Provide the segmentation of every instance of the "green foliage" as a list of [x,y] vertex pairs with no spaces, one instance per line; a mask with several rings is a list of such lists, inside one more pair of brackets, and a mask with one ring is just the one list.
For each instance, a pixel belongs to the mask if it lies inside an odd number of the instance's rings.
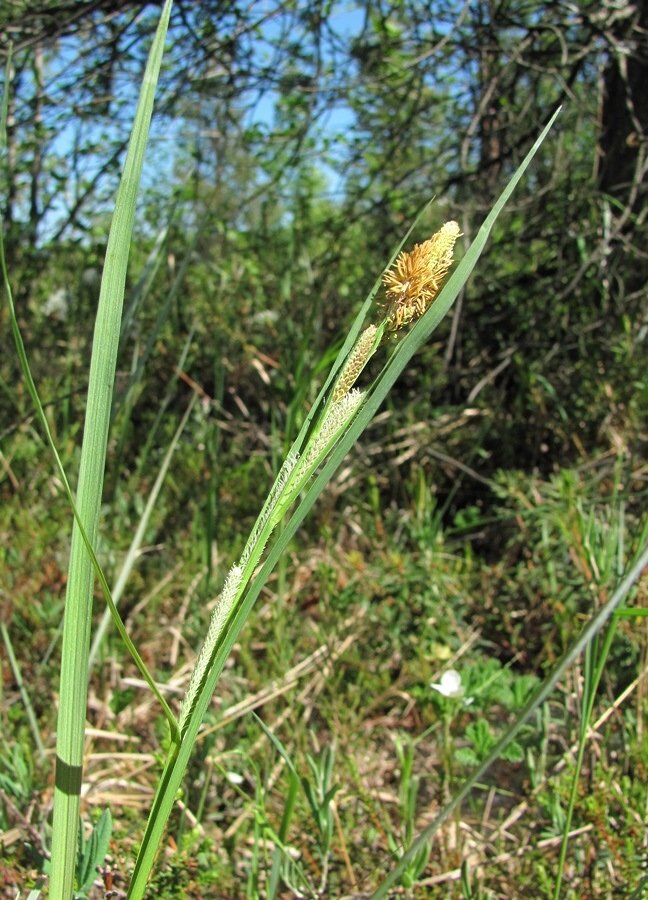
[[76,880],[77,888],[74,893],[75,900],[85,900],[96,877],[97,870],[103,863],[107,852],[112,830],[112,820],[110,811],[106,808],[92,828],[90,835],[86,838],[84,834],[83,822],[81,821],[78,834],[79,845],[77,857],[77,865]]
[[17,743],[10,747],[4,741],[0,755],[0,789],[2,793],[3,801],[0,807],[0,826],[3,830],[7,830],[9,826],[9,815],[8,805],[10,804],[19,809],[26,806],[33,790],[33,763],[26,755],[26,750],[21,743]]
[[[400,769],[400,813],[402,822],[399,834],[388,834],[388,847],[397,859],[410,849],[415,834],[417,805],[420,783],[420,778],[414,774],[414,742],[407,735],[404,740],[397,735],[395,741],[395,747]],[[430,855],[431,848],[428,844],[412,855],[402,876],[402,884],[407,888],[412,888],[423,875],[426,869]]]
[[[632,54],[633,42],[602,16],[570,16],[557,4],[514,5],[505,11],[429,1],[388,3],[347,21],[336,3],[313,11],[280,4],[269,21],[259,5],[185,4],[179,0],[147,178],[130,253],[98,553],[107,573],[117,575],[190,392],[201,397],[144,534],[145,544],[123,598],[130,632],[173,699],[187,683],[172,676],[201,641],[214,595],[247,535],[283,457],[302,425],[354,315],[424,196],[439,197],[410,240],[423,240],[448,211],[472,243],[478,222],[566,87],[570,99],[529,180],[493,229],[490,248],[433,346],[420,348],[373,426],[292,543],[232,655],[182,792],[183,810],[171,820],[177,852],[168,852],[150,890],[161,898],[329,892],[330,896],[378,889],[388,860],[404,862],[399,883],[414,895],[448,896],[438,876],[461,867],[463,896],[553,895],[563,867],[553,849],[569,828],[574,897],[645,890],[643,695],[627,699],[596,733],[596,751],[572,770],[573,747],[590,748],[584,728],[634,681],[645,660],[644,619],[620,618],[611,645],[593,641],[586,673],[576,667],[501,753],[505,763],[475,789],[460,814],[420,847],[415,838],[491,749],[594,612],[603,609],[646,536],[645,222],[592,176],[592,158],[602,158],[598,83],[617,46]],[[52,12],[7,3],[0,14],[0,32],[17,35],[8,153],[2,156],[3,224],[20,325],[49,427],[68,475],[77,472],[92,331],[109,224],[107,213],[133,97],[127,87],[143,59],[156,10],[74,22],[57,9],[60,44],[33,35]],[[3,667],[0,825],[7,841],[28,829],[29,852],[7,846],[0,879],[22,889],[45,855],[34,835],[44,830],[50,787],[35,753],[29,708],[51,748],[58,639],[69,547],[61,525],[69,517],[13,353],[5,336],[0,339],[0,552],[3,613],[25,682],[23,695]],[[87,796],[92,820],[114,792],[114,855],[126,869],[139,833],[156,766],[135,772],[123,746],[159,757],[170,748],[164,724],[143,700],[136,673],[109,632],[92,673]],[[77,888],[87,892],[106,849],[110,822],[102,817],[79,849]],[[257,699],[276,743],[235,710],[270,684],[274,691]],[[461,676],[461,693],[448,697],[430,687],[451,667]],[[240,750],[241,787],[230,781],[230,748]],[[116,778],[103,785],[101,754],[107,750]],[[481,863],[478,881],[462,862],[462,853]],[[310,666],[284,683],[287,668],[310,659]],[[505,869],[493,861],[493,846],[508,860]],[[625,610],[644,600],[641,586]]]

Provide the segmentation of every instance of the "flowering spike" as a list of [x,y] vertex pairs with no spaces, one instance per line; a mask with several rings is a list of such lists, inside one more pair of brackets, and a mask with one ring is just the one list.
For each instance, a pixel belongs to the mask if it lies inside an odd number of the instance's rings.
[[243,570],[240,566],[233,566],[226,577],[221,594],[213,611],[206,638],[191,676],[187,691],[182,704],[179,719],[179,727],[182,733],[193,710],[199,694],[203,679],[209,666],[212,653],[238,596],[242,584]]
[[413,251],[400,253],[391,269],[384,274],[383,280],[386,290],[386,330],[393,332],[421,317],[436,299],[444,279],[453,261],[453,250],[455,242],[460,235],[459,225],[451,220],[429,239],[421,244],[414,245]]
[[343,431],[351,421],[366,396],[365,392],[354,389],[346,394],[338,401],[330,406],[321,427],[306,451],[300,463],[299,473],[307,472],[320,462]]
[[376,340],[377,326],[369,325],[359,337],[343,366],[334,388],[331,402],[336,403],[346,395],[353,386],[373,352]]

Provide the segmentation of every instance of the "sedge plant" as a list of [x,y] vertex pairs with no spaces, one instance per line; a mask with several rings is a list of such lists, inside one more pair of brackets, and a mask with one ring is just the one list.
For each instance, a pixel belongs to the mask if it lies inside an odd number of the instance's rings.
[[[556,111],[490,212],[464,257],[440,291],[452,263],[452,250],[461,230],[456,222],[449,222],[427,241],[415,247],[409,254],[396,251],[383,277],[379,277],[357,316],[332,369],[283,464],[239,560],[228,573],[179,715],[179,739],[173,739],[151,810],[135,867],[128,897],[142,897],[171,810],[182,781],[202,721],[227,658],[261,590],[295,532],[357,438],[367,426],[399,375],[449,310],[482,253],[494,223],[556,119]],[[400,330],[410,324],[414,326],[396,347],[372,385],[363,392],[354,386],[370,358]],[[385,309],[381,320],[361,328],[382,282],[385,289]],[[283,529],[257,572],[258,565],[271,536],[281,521]],[[411,864],[406,853],[399,864]]]
[[[143,897],[161,839],[203,720],[224,664],[261,590],[295,532],[357,438],[367,426],[399,375],[449,310],[482,253],[494,223],[548,133],[558,113],[551,118],[489,214],[463,258],[448,279],[460,226],[448,221],[437,233],[407,253],[398,248],[384,274],[379,276],[355,320],[334,365],[287,456],[240,557],[227,576],[178,717],[162,697],[126,631],[96,556],[98,528],[128,256],[135,215],[135,204],[172,0],[166,0],[149,56],[111,226],[95,326],[81,462],[76,492],[72,491],[52,439],[19,332],[1,245],[0,251],[11,324],[24,377],[42,427],[53,452],[74,518],[63,635],[51,868],[50,899],[67,900],[73,895],[77,859],[93,586],[96,577],[124,643],[159,701],[169,726],[168,751],[137,858],[128,894],[131,899]],[[402,875],[422,853],[422,837],[413,841],[377,895]],[[369,360],[380,351],[386,356],[384,366],[372,384],[362,390],[355,386]],[[362,328],[381,284],[384,290],[383,309],[372,314],[372,323]],[[262,560],[272,537],[281,522],[281,532]],[[402,340],[393,340],[404,328],[408,332]]]

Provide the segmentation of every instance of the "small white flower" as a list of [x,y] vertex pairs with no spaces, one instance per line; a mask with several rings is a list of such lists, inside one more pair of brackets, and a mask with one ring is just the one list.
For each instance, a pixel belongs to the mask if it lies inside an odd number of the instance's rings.
[[233,785],[240,785],[244,782],[244,778],[239,774],[233,771],[227,771],[226,776],[227,780]]
[[431,687],[436,690],[444,696],[450,698],[455,698],[463,696],[465,690],[462,685],[461,680],[461,674],[457,671],[452,669],[444,672],[439,683],[432,683]]

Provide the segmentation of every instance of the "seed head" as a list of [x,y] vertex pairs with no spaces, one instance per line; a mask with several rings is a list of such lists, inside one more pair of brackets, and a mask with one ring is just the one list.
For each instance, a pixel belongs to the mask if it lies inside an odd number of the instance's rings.
[[386,329],[392,333],[421,317],[432,304],[439,292],[444,279],[453,261],[453,247],[460,234],[458,223],[452,221],[447,223],[428,240],[420,244],[415,245],[412,251],[400,253],[391,269],[384,274],[383,280],[386,290],[385,307]]
[[336,403],[346,395],[355,383],[371,355],[376,337],[377,329],[376,325],[369,325],[361,334],[343,366],[334,388],[331,400]]
[[351,421],[367,394],[355,388],[346,393],[339,401],[332,403],[327,412],[319,432],[307,449],[300,464],[301,471],[307,472],[313,465],[319,462],[343,430]]

